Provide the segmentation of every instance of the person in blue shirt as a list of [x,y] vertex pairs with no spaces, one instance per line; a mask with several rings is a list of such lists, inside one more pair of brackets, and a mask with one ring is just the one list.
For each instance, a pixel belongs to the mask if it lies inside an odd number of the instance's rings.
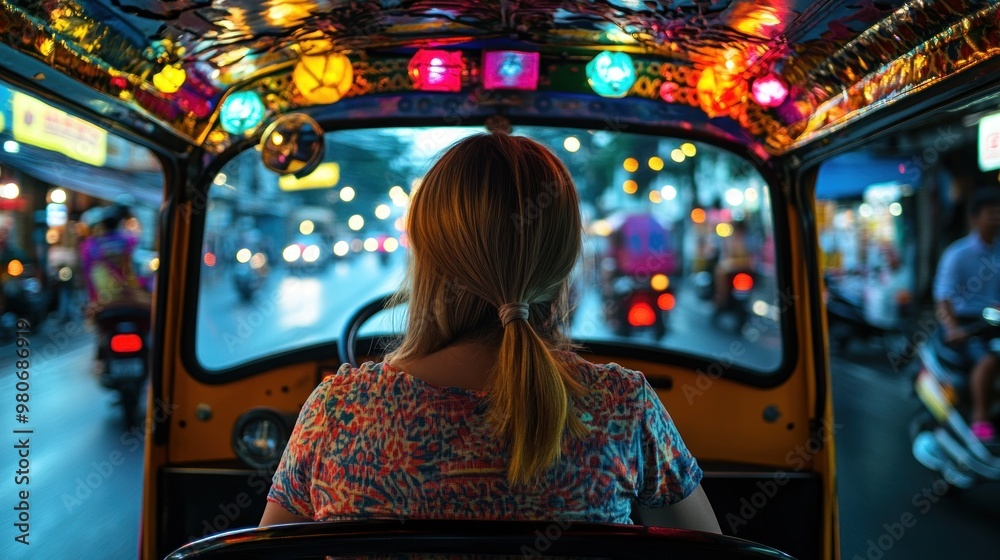
[[996,440],[996,431],[989,418],[992,391],[1000,365],[1000,358],[989,350],[986,339],[974,334],[970,326],[981,321],[983,308],[1000,303],[1000,244],[997,239],[1000,228],[1000,188],[989,187],[976,190],[969,202],[969,217],[972,230],[968,235],[952,243],[942,255],[934,282],[934,295],[938,316],[944,328],[944,341],[958,350],[974,363],[970,381],[973,409],[971,429],[978,438],[985,441]]

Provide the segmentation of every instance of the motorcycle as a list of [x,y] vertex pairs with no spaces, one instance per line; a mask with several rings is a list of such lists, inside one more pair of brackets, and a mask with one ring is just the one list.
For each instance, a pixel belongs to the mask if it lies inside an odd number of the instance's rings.
[[96,312],[95,319],[98,329],[98,367],[102,386],[118,392],[126,426],[134,426],[139,418],[139,404],[148,376],[148,352],[150,321],[150,306],[139,303],[122,303],[109,305]]
[[263,254],[259,253],[244,262],[237,261],[235,269],[233,271],[233,278],[234,284],[240,299],[243,303],[248,303],[252,301],[255,295],[263,286],[266,280],[267,274],[267,267],[264,261]]
[[748,269],[741,269],[727,273],[726,278],[727,286],[725,295],[721,304],[717,304],[712,316],[713,324],[718,325],[722,322],[724,317],[729,317],[731,327],[739,334],[751,316],[750,301],[755,281],[755,273]]
[[33,276],[31,266],[27,265],[22,272],[16,275],[12,275],[8,272],[3,275],[2,293],[2,316],[0,320],[6,332],[11,332],[18,318],[26,319],[35,329],[41,324],[47,314],[48,302],[48,295],[43,289],[41,281]]
[[857,339],[865,341],[876,339],[881,341],[886,350],[892,351],[897,350],[890,344],[901,336],[901,330],[892,326],[874,325],[866,318],[863,299],[860,294],[853,296],[839,283],[828,274],[825,279],[826,288],[825,297],[830,341],[836,347],[839,352],[843,353],[847,351],[852,340]]
[[[916,353],[920,367],[914,380],[914,390],[923,406],[911,423],[910,431],[913,457],[926,468],[938,472],[947,483],[956,488],[969,489],[979,482],[1000,480],[1000,443],[983,443],[974,435],[968,423],[967,373],[974,366],[964,356],[944,343],[941,333],[941,328],[928,341],[918,346]],[[983,322],[975,330],[978,335],[989,339],[988,346],[992,352],[1000,353],[1000,308],[988,307],[983,311]]]

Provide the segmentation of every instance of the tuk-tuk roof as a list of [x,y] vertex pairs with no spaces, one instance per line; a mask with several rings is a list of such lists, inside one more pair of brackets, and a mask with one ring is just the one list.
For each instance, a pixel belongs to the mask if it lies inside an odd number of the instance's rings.
[[[330,118],[399,116],[408,97],[438,95],[415,91],[410,63],[419,48],[461,53],[461,87],[454,104],[472,98],[474,106],[533,107],[532,118],[569,118],[596,97],[587,81],[586,65],[601,51],[629,53],[638,76],[623,101],[644,109],[620,112],[621,102],[591,107],[593,114],[612,113],[623,122],[677,128],[740,143],[764,157],[797,148],[870,112],[984,61],[1000,52],[997,4],[983,0],[847,1],[771,0],[767,1],[649,0],[490,0],[304,0],[300,1],[210,0],[4,0],[0,16],[0,66],[58,97],[71,95],[42,71],[52,67],[73,80],[78,96],[100,94],[86,109],[137,130],[157,125],[193,144],[217,151],[258,132],[278,114],[301,110],[324,113]],[[538,90],[484,96],[481,86],[483,50],[506,48],[540,53]],[[302,72],[307,58],[327,70],[348,60],[349,73],[334,112],[303,91],[295,70]],[[228,96],[243,90],[258,93],[266,114],[258,127],[235,134],[220,127],[220,108]],[[788,98],[773,108],[759,104],[750,88],[768,75],[787,83]],[[423,117],[443,117],[450,106],[427,102]],[[382,97],[389,102],[358,103],[365,98]]]

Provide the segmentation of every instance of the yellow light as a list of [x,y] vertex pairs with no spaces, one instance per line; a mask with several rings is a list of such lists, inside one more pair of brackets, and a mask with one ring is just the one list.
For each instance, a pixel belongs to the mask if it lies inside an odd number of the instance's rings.
[[150,269],[150,270],[154,272],[158,270],[160,262],[158,257],[154,257],[149,261],[148,265]]
[[363,246],[365,250],[369,252],[373,252],[377,250],[379,245],[378,240],[374,238],[367,238],[364,242]]
[[339,241],[334,244],[333,250],[334,254],[341,257],[346,255],[350,249],[350,245],[345,241]]
[[303,55],[296,64],[292,73],[292,80],[303,98],[314,104],[331,104],[340,100],[350,89],[353,84],[353,70],[351,62],[346,55],[338,53],[327,53],[316,55]]
[[265,16],[272,25],[281,26],[286,26],[299,23],[311,15],[308,9],[299,4],[282,3],[273,5],[265,12]]
[[654,190],[649,192],[649,198],[652,203],[656,204],[661,203],[663,199],[660,191]]
[[757,191],[752,188],[747,188],[744,192],[744,196],[745,200],[749,202],[753,202],[757,201],[758,197]]
[[[321,164],[313,171],[304,177],[299,178],[291,174],[280,176],[278,180],[280,189],[284,191],[291,191],[311,189],[320,189],[331,188],[339,182],[340,176],[340,171],[339,164],[335,162],[326,162]],[[271,137],[273,138],[279,134],[275,133]]]
[[723,222],[716,225],[716,234],[723,238],[731,236],[733,232],[733,228],[731,224]]
[[222,186],[226,183],[228,178],[225,174],[220,172],[216,176],[212,182],[216,185]]
[[651,279],[650,284],[652,289],[657,291],[661,291],[666,290],[669,286],[669,279],[666,275],[661,273],[662,274],[655,274]]
[[54,40],[46,38],[48,39],[44,39],[39,47],[39,51],[43,56],[47,56],[51,55],[54,50]]
[[51,245],[52,244],[56,244],[59,240],[59,231],[54,228],[50,228],[46,233],[45,238],[47,243]]
[[395,220],[394,225],[394,226],[397,231],[401,231],[401,232],[405,230],[405,221],[403,217],[400,217]]
[[360,215],[355,214],[349,218],[348,223],[349,228],[355,231],[362,229],[364,225],[364,218]]
[[17,259],[13,259],[8,263],[7,272],[10,276],[15,277],[21,275],[24,271],[24,267],[22,263]]
[[390,199],[394,199],[403,197],[407,197],[406,193],[400,185],[395,185],[389,190],[388,194]]
[[18,198],[19,194],[19,188],[17,184],[11,182],[0,186],[0,197],[8,199],[14,199]]
[[308,220],[304,220],[300,223],[299,230],[302,235],[310,235],[315,229],[315,225],[312,221],[307,219]]
[[569,152],[576,152],[580,149],[581,145],[579,139],[574,136],[570,136],[565,139],[563,144],[564,148]]
[[598,236],[605,237],[609,236],[613,232],[613,228],[610,223],[606,220],[601,219],[595,221],[591,224],[590,229],[591,233]]
[[354,189],[350,186],[346,186],[341,190],[339,195],[342,201],[349,202],[354,199],[356,194]]
[[661,157],[656,156],[652,156],[648,161],[648,165],[652,170],[657,171],[662,170],[664,166],[664,162]]
[[375,212],[375,216],[379,219],[383,219],[381,220],[387,219],[390,215],[391,211],[388,205],[384,204],[381,204],[376,207]]
[[271,139],[274,145],[278,146],[282,145],[284,140],[283,135],[279,132],[275,132],[271,135]]
[[671,153],[671,159],[675,162],[679,163],[683,162],[686,156],[680,149],[674,149]]
[[57,188],[52,190],[50,194],[50,198],[53,203],[61,204],[66,202],[67,198],[66,192],[63,189]]
[[706,218],[706,211],[700,208],[696,208],[691,211],[691,220],[695,223],[700,224],[705,222]]
[[688,142],[681,144],[680,149],[683,155],[687,157],[694,157],[697,152],[696,146],[693,143]]
[[394,252],[398,249],[399,243],[395,238],[389,237],[383,243],[383,247],[385,251],[390,253]]
[[639,164],[637,159],[630,157],[624,160],[623,165],[624,169],[629,172],[634,172],[638,170]]
[[247,248],[241,248],[237,253],[236,258],[239,263],[247,263],[251,259],[252,255],[251,251]]
[[153,76],[152,80],[154,87],[160,91],[169,94],[174,93],[180,89],[186,80],[186,70],[178,64],[165,66],[161,71]]
[[638,188],[636,181],[629,179],[624,182],[622,187],[624,191],[628,194],[633,194],[637,192]]

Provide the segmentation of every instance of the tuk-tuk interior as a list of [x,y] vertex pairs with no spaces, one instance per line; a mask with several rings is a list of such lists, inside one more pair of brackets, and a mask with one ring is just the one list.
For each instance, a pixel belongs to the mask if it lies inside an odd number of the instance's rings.
[[[160,219],[160,267],[156,295],[140,555],[155,559],[194,539],[258,523],[274,467],[305,397],[346,358],[336,344],[355,332],[361,361],[377,359],[399,330],[401,310],[377,314],[370,304],[398,287],[407,247],[402,219],[408,198],[436,153],[465,134],[499,129],[536,138],[566,161],[581,192],[589,242],[574,283],[576,299],[569,327],[591,361],[614,361],[647,374],[706,473],[704,484],[725,533],[769,545],[801,558],[835,558],[839,553],[831,407],[812,192],[818,162],[875,138],[883,138],[923,112],[959,107],[996,89],[997,6],[989,2],[885,2],[860,9],[847,2],[452,2],[186,3],[128,2],[114,10],[97,1],[43,3],[6,0],[0,13],[0,71],[6,82],[153,150],[164,165],[164,202]],[[658,221],[671,235],[677,262],[661,272],[654,262],[628,282],[602,273],[616,212],[638,213]],[[712,297],[696,298],[691,279],[734,232],[736,221],[754,269],[744,315],[712,323]],[[239,270],[251,278],[252,295],[243,301],[232,283]],[[308,152],[281,152],[281,145],[294,136]],[[655,290],[651,300],[634,296],[647,283]]]

